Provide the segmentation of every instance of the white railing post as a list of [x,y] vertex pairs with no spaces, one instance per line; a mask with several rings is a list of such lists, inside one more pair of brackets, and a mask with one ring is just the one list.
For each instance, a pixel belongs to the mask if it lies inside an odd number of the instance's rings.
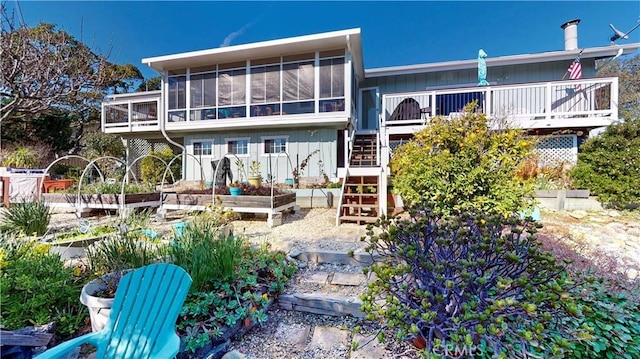
[[485,114],[488,118],[492,118],[493,116],[492,110],[491,95],[492,90],[489,86],[485,91],[485,99],[484,103],[485,107]]
[[130,100],[126,103],[128,103],[128,114],[127,116],[128,128],[130,132],[132,129],[132,117],[133,113],[132,108],[132,101]]
[[552,110],[552,84],[553,83],[550,82],[546,83],[545,96],[545,116],[546,120],[550,120],[552,116],[551,112]]
[[619,92],[619,79],[617,78],[613,78],[611,82],[611,87],[610,91],[611,91],[610,97],[611,99],[610,108],[612,115],[613,119],[611,120],[615,121],[618,120],[619,116],[618,110]]

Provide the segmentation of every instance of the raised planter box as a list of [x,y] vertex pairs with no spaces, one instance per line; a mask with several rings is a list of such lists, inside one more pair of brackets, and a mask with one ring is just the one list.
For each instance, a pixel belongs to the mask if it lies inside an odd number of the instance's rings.
[[602,210],[602,206],[600,202],[597,201],[596,197],[590,196],[590,190],[535,190],[535,198],[539,204],[539,207],[549,209],[560,211],[583,210]]
[[555,198],[562,194],[562,191],[566,192],[564,198],[589,198],[590,194],[590,190],[535,190],[535,197],[540,198]]
[[87,208],[110,209],[148,207],[158,207],[161,203],[159,192],[149,193],[115,194],[80,194],[78,203],[78,194],[43,193],[42,196],[44,203],[51,207],[60,208],[73,208],[78,209]]
[[85,248],[99,240],[105,239],[110,234],[106,234],[102,235],[78,239],[72,239],[57,241],[53,241],[55,237],[46,237],[42,240],[47,244],[51,246],[49,252],[53,254],[58,254],[63,260],[67,260],[85,257]]
[[44,180],[44,185],[43,183],[44,191],[45,193],[49,193],[58,190],[64,190],[73,186],[74,181],[71,179],[62,179],[58,180]]
[[[239,196],[223,195],[216,195],[215,197],[223,207],[227,208],[239,213],[260,213],[268,215],[268,223],[271,227],[281,224],[281,212],[288,209],[295,209],[296,205],[296,193],[292,192],[273,196],[259,196],[243,195]],[[212,204],[213,199],[211,194],[164,193],[162,194],[162,210],[205,210],[208,205]]]

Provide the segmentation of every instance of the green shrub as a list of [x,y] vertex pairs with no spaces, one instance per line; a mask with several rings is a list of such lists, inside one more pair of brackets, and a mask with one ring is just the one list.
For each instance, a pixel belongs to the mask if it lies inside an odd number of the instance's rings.
[[581,341],[572,344],[572,350],[566,358],[587,358],[591,359],[600,358],[636,358],[640,351],[640,286],[618,282],[615,290],[608,280],[588,278],[573,291],[578,302],[582,307],[583,316],[566,318],[568,323],[575,330],[580,332]]
[[596,137],[592,137],[581,146],[578,156],[578,161],[572,173],[574,184],[580,188],[587,188],[597,195],[600,201],[612,207],[623,208],[640,202],[640,118],[627,120],[623,122],[609,126],[605,132]]
[[[165,147],[160,150],[151,152],[152,155],[162,158],[166,163],[166,164],[154,157],[147,156],[141,160],[141,177],[143,181],[154,185],[160,183],[166,169],[166,165],[173,159],[175,155],[169,147]],[[181,160],[179,159],[171,164],[170,169],[165,180],[166,183],[173,183],[173,179],[177,180],[181,180]]]
[[39,244],[34,241],[19,240],[3,235],[0,239],[0,293],[1,313],[0,322],[5,329],[13,330],[28,326],[36,326],[55,321],[57,335],[65,340],[73,335],[83,326],[88,314],[84,306],[80,303],[79,298],[84,279],[74,275],[74,269],[66,267],[58,255],[48,254],[48,246]]
[[515,353],[528,353],[547,357],[560,354],[570,345],[564,334],[560,319],[567,315],[579,315],[579,309],[567,293],[571,283],[567,281],[563,266],[559,265],[550,254],[541,250],[535,235],[537,224],[513,217],[506,219],[501,215],[488,216],[467,214],[445,218],[434,215],[430,212],[413,213],[411,220],[394,221],[382,220],[370,227],[364,239],[367,243],[366,251],[380,256],[365,273],[373,272],[376,276],[362,297],[362,308],[368,320],[384,320],[399,340],[413,340],[427,345],[421,354],[438,358],[445,348],[465,348],[474,352],[474,357],[506,357]]
[[[188,295],[179,317],[177,327],[182,339],[185,351],[193,353],[207,344],[211,343],[212,339],[228,338],[234,332],[233,328],[255,322],[261,324],[265,322],[267,318],[266,312],[268,303],[284,289],[284,285],[295,272],[295,266],[286,261],[286,253],[270,251],[267,245],[258,247],[243,245],[240,251],[236,253],[234,268],[231,276],[220,276],[217,272],[209,280],[206,290],[195,290]],[[245,243],[245,240],[229,238],[212,239],[218,241],[229,241],[225,246],[233,239],[237,243]],[[187,271],[194,269],[192,265]]]
[[37,154],[31,148],[27,147],[19,147],[14,150],[4,159],[2,164],[7,167],[26,168],[34,168],[38,165],[38,161]]
[[40,236],[47,232],[51,217],[51,213],[49,207],[40,202],[32,201],[34,202],[14,203],[7,209],[2,209],[0,224],[0,229],[4,232],[19,234],[28,236],[33,235]]
[[183,268],[190,274],[193,281],[191,288],[191,292],[204,291],[210,288],[213,282],[229,280],[234,273],[235,267],[239,262],[245,243],[242,237],[226,236],[213,223],[205,221],[195,221],[186,225],[181,234],[175,238],[169,250],[173,263]]
[[533,188],[530,184],[522,181],[515,176],[516,171],[521,162],[532,150],[534,142],[523,137],[522,131],[510,129],[491,130],[485,114],[475,112],[475,104],[470,104],[465,109],[464,115],[458,118],[437,117],[431,120],[426,128],[415,135],[412,140],[395,150],[390,165],[392,170],[394,190],[409,204],[415,206],[426,206],[438,212],[450,214],[472,209],[504,213],[515,211],[525,207],[523,199]]
[[164,246],[142,240],[135,232],[120,233],[112,235],[105,239],[97,241],[90,245],[86,248],[87,264],[89,272],[95,276],[99,276],[113,272],[121,272],[122,270],[139,268],[153,263],[158,261],[165,253]]

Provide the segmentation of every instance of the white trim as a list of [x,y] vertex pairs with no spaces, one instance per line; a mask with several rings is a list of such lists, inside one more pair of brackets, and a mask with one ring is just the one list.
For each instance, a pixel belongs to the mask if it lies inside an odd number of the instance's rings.
[[238,157],[241,158],[250,157],[252,152],[251,151],[251,137],[235,137],[231,138],[224,138],[225,144],[224,143],[225,148],[223,150],[224,154],[230,152],[228,148],[229,142],[236,141],[247,141],[247,153],[245,154],[234,154]]
[[266,153],[265,150],[265,140],[281,139],[285,139],[285,152],[290,153],[288,152],[289,146],[289,135],[275,135],[271,136],[260,136],[260,148],[258,152],[261,158],[262,157],[268,157],[274,153]]

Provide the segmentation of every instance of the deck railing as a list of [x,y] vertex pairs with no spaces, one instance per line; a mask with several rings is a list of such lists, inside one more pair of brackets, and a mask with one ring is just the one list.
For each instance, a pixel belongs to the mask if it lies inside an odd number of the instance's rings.
[[102,104],[102,126],[104,132],[139,131],[159,130],[160,96],[158,93],[157,96],[149,95],[142,96],[138,98],[134,96],[130,98],[118,98]]
[[560,81],[527,84],[449,89],[383,95],[383,126],[423,124],[427,120],[435,116],[454,116],[460,113],[467,103],[477,100],[479,109],[492,119],[539,120],[554,120],[574,117],[606,117],[616,121],[618,110],[618,78],[597,78],[593,79]]

